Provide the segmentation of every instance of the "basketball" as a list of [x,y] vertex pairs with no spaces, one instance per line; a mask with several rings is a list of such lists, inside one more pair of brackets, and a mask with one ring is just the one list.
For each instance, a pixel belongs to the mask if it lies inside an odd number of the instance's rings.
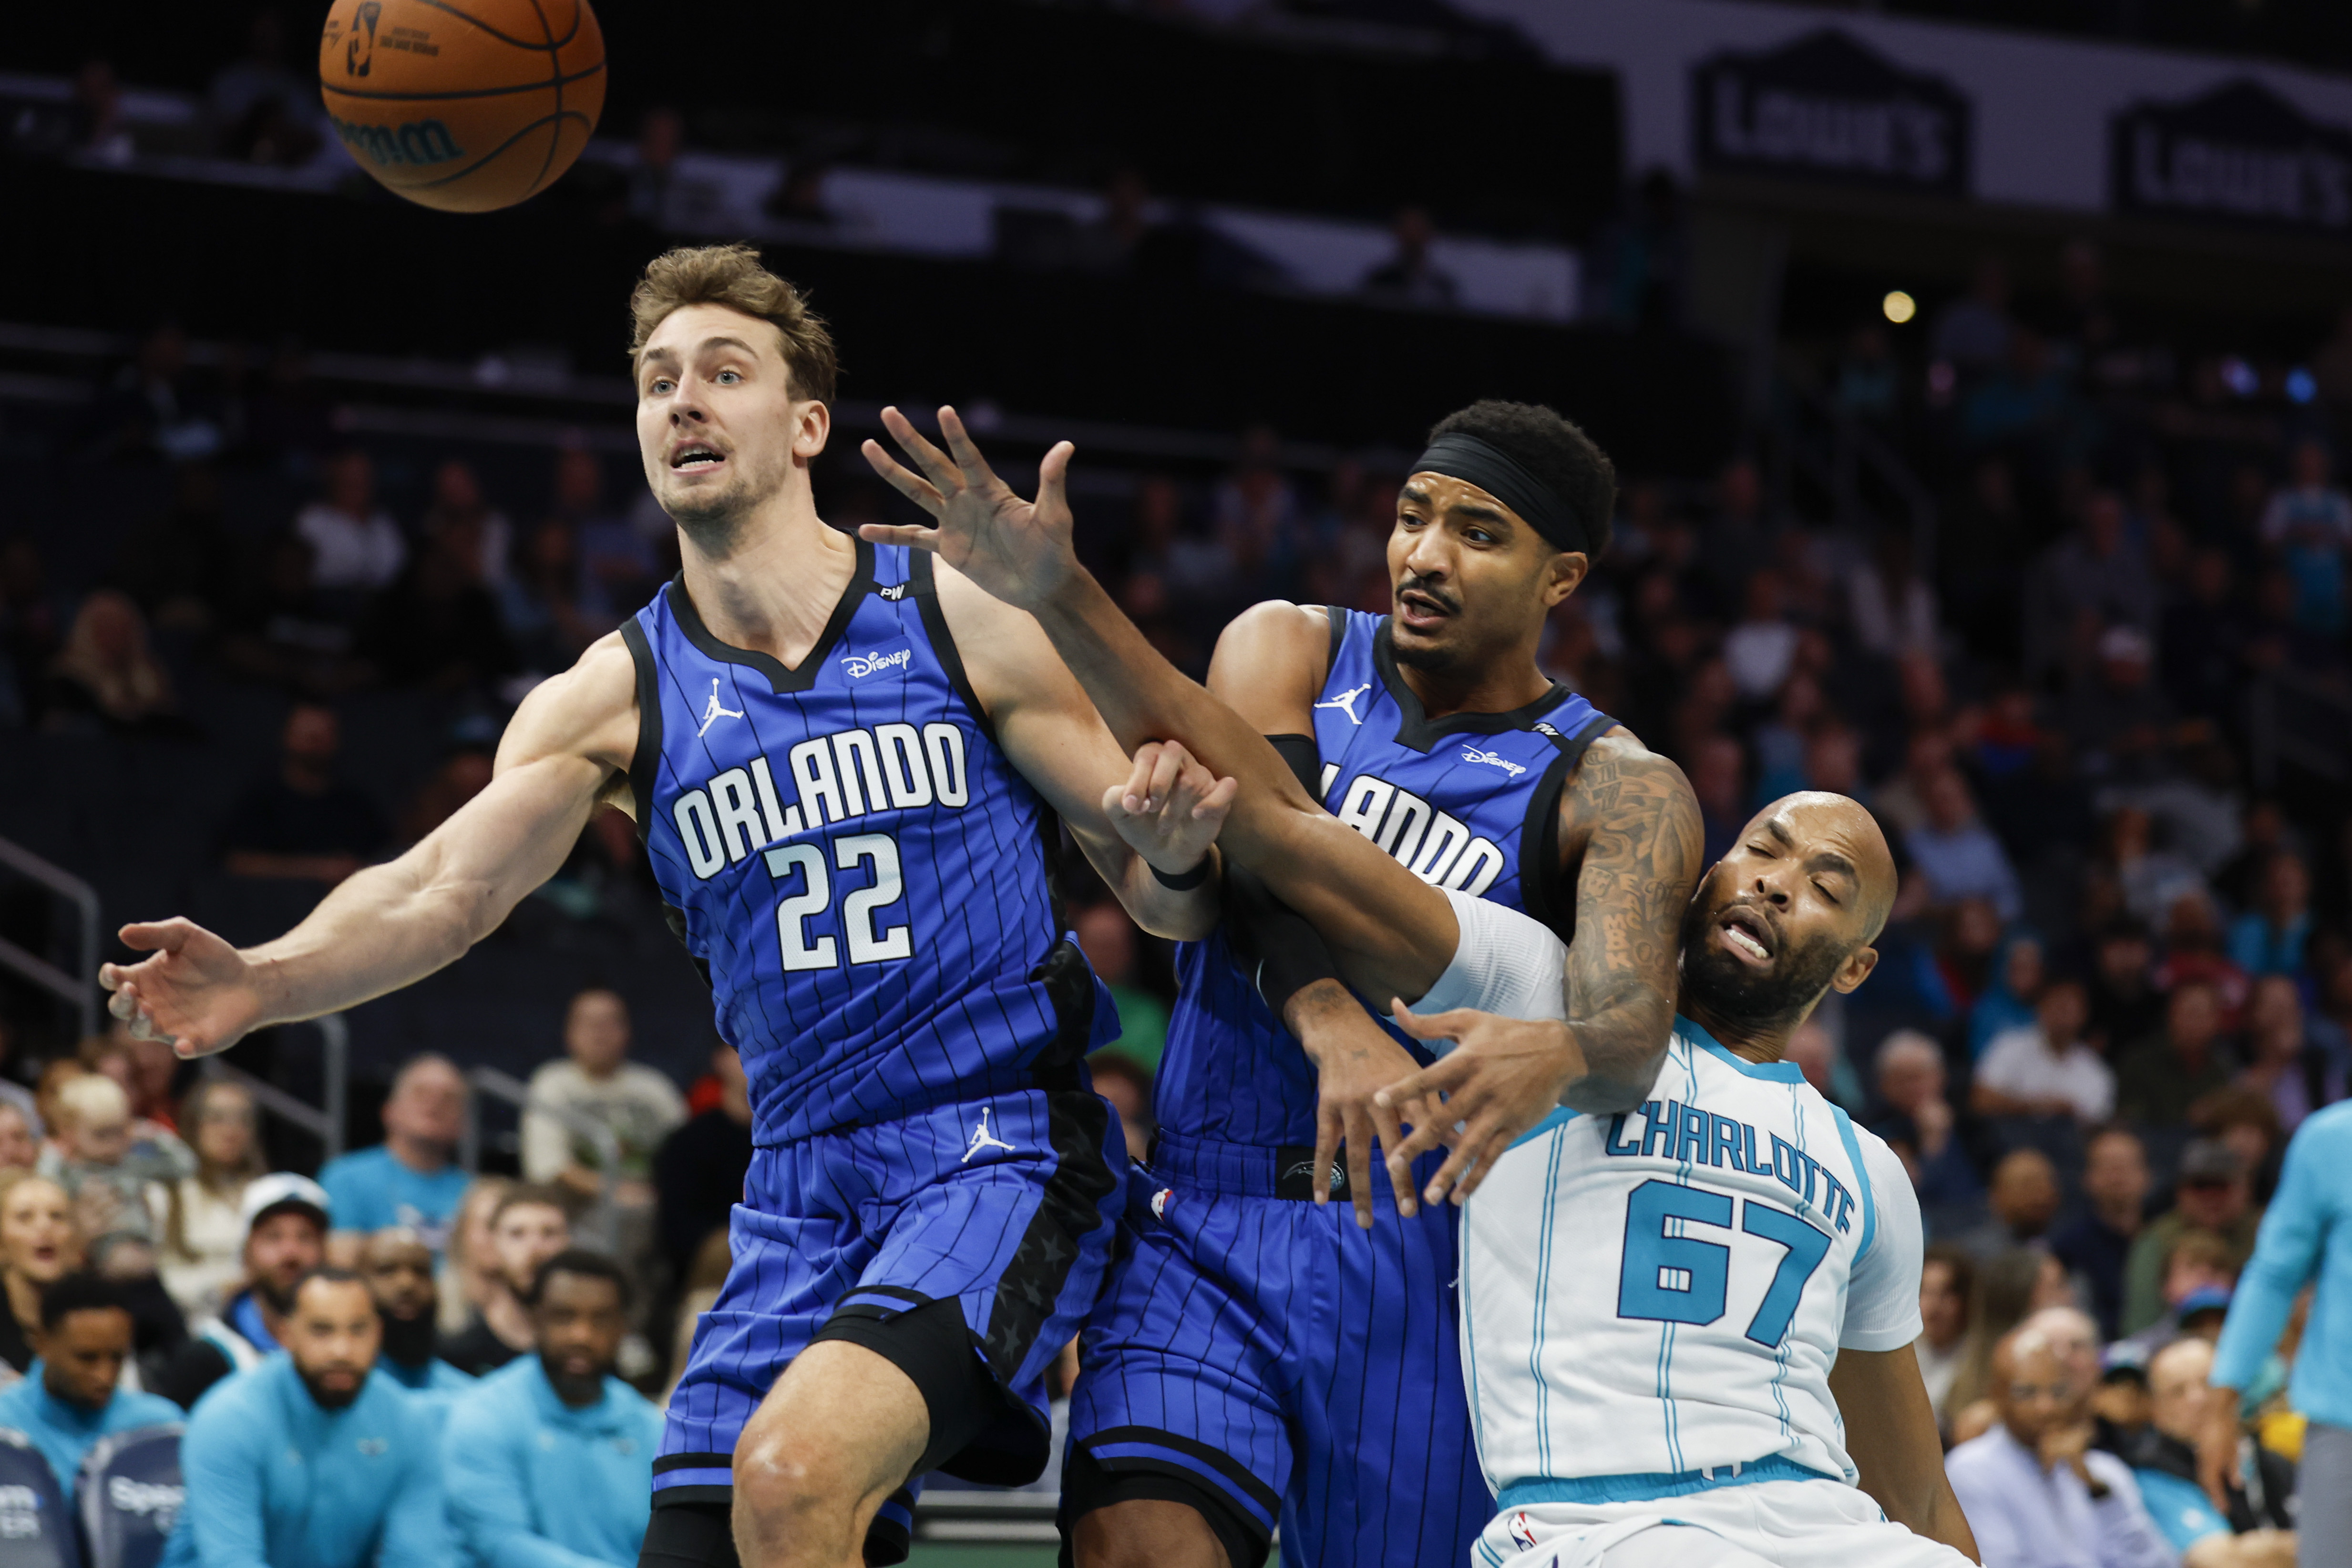
[[482,212],[520,204],[561,176],[583,149],[596,124],[605,91],[604,46],[596,18],[584,0],[335,0],[322,32],[319,67],[324,102],[336,133],[362,167],[391,191],[422,205],[447,211]]

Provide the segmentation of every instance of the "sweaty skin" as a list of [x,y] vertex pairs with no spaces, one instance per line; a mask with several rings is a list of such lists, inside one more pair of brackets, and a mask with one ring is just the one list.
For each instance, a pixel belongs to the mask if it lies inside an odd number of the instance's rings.
[[[879,474],[932,515],[938,528],[866,526],[865,538],[930,549],[986,591],[1032,612],[1123,745],[1139,747],[1129,810],[1149,808],[1170,764],[1168,737],[1238,789],[1218,843],[1229,857],[1260,873],[1276,894],[1318,928],[1351,986],[1368,997],[1420,997],[1451,962],[1460,934],[1446,899],[1311,800],[1257,727],[1173,668],[1148,643],[1075,558],[1065,481],[1072,447],[1063,442],[1045,457],[1036,502],[1022,501],[988,466],[950,408],[939,413],[952,460],[891,408],[885,425],[922,471],[916,475],[868,441],[864,451]],[[1453,1151],[1423,1197],[1463,1200],[1477,1185],[1483,1164],[1556,1104],[1610,1113],[1637,1104],[1663,1058],[1670,1019],[1659,980],[1672,953],[1670,910],[1688,884],[1679,839],[1686,828],[1695,856],[1696,814],[1650,813],[1639,826],[1612,816],[1628,794],[1622,757],[1613,775],[1604,762],[1589,810],[1613,824],[1578,822],[1579,850],[1590,858],[1597,837],[1615,867],[1579,884],[1580,911],[1591,900],[1597,939],[1571,970],[1567,1024],[1446,1016],[1441,1029],[1458,1047],[1382,1109],[1444,1093],[1444,1114],[1416,1112],[1414,1136],[1393,1147],[1389,1167],[1402,1198],[1412,1157],[1442,1143]],[[1647,859],[1675,892],[1643,936],[1612,916]],[[1624,973],[1644,963],[1657,994],[1636,998]],[[1670,795],[1654,773],[1637,788]]]

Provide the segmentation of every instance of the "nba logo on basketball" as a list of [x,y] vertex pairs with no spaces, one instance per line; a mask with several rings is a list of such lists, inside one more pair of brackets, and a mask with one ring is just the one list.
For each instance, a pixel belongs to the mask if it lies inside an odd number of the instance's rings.
[[382,8],[379,0],[365,0],[357,9],[356,22],[347,44],[346,61],[347,75],[365,78],[370,72],[376,29]]

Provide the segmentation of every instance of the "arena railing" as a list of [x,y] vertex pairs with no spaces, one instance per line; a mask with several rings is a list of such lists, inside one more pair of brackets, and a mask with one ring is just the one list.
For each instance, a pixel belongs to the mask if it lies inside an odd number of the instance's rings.
[[257,1107],[316,1138],[321,1144],[321,1163],[338,1157],[345,1149],[348,1110],[350,1040],[348,1025],[341,1014],[327,1014],[313,1020],[320,1039],[323,1105],[315,1105],[219,1057],[206,1058],[202,1071],[206,1077],[226,1079],[245,1089]]
[[100,905],[94,886],[11,841],[0,837],[0,866],[42,886],[75,906],[79,923],[78,967],[73,974],[0,936],[0,967],[16,973],[76,1009],[80,1034],[86,1038],[101,1032],[97,973],[100,961]]
[[[460,1138],[459,1166],[470,1175],[479,1174],[482,1147],[481,1100],[486,1096],[513,1106],[520,1119],[535,1113],[547,1116],[590,1143],[598,1156],[600,1186],[590,1228],[612,1232],[614,1228],[613,1195],[622,1155],[618,1135],[604,1123],[572,1107],[550,1102],[533,1095],[528,1083],[497,1069],[479,1065],[467,1071],[467,1082],[476,1092],[467,1101]],[[608,1246],[614,1237],[605,1236]]]

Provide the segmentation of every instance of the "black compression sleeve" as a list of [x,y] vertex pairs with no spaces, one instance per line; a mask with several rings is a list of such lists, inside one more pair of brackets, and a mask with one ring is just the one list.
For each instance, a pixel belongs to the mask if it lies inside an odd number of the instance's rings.
[[[1315,927],[1280,901],[1255,873],[1228,862],[1224,872],[1223,915],[1229,939],[1245,969],[1254,971],[1260,994],[1278,1019],[1289,998],[1321,979],[1340,977],[1338,967]],[[1312,798],[1320,798],[1319,757],[1313,737],[1296,734],[1267,737]]]

